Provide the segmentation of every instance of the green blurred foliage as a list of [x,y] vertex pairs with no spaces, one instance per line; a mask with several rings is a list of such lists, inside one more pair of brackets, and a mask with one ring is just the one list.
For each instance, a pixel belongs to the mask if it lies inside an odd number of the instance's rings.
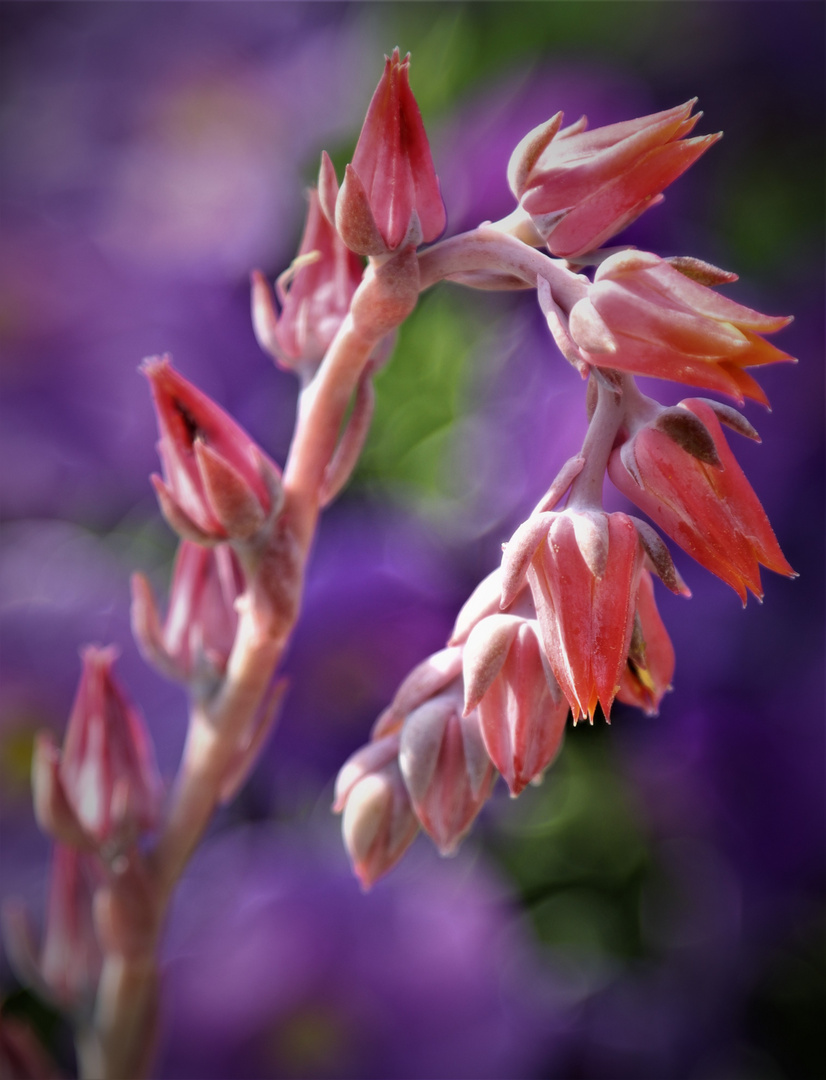
[[640,897],[652,870],[652,854],[614,760],[610,735],[603,726],[592,728],[582,725],[569,732],[563,750],[539,788],[498,809],[489,838],[489,847],[517,885],[541,942],[557,949],[566,949],[593,960],[639,956],[644,950],[640,922]]
[[[427,125],[438,124],[461,100],[507,76],[559,62],[602,63],[648,81],[670,103],[730,82],[732,111],[744,115],[742,130],[728,132],[723,150],[707,166],[709,179],[696,212],[708,235],[742,275],[782,277],[784,264],[810,256],[820,242],[823,164],[816,149],[804,160],[794,153],[807,119],[802,112],[768,118],[742,104],[754,90],[737,78],[738,65],[749,61],[749,42],[738,38],[726,5],[664,0],[508,0],[488,3],[385,3],[368,5],[368,17],[387,53],[396,45],[412,54],[411,83]],[[642,923],[642,895],[655,890],[664,904],[679,903],[659,863],[656,848],[634,811],[633,798],[613,759],[611,734],[601,725],[569,732],[564,749],[542,786],[511,803],[503,798],[488,819],[485,847],[515,883],[541,943],[608,966],[647,954]],[[356,486],[381,486],[425,511],[429,503],[453,496],[458,474],[450,468],[452,439],[489,373],[476,354],[495,328],[489,299],[442,287],[427,295],[402,329],[393,359],[376,380],[377,408],[369,442],[355,478]],[[352,144],[333,156],[340,174],[352,151]],[[794,160],[794,185],[777,161]],[[710,131],[722,121],[710,112]]]
[[391,361],[376,377],[376,409],[368,443],[355,476],[355,485],[385,485],[414,505],[456,496],[457,471],[450,468],[451,444],[458,422],[471,411],[475,387],[486,372],[484,363],[477,363],[481,343],[493,333],[497,314],[503,309],[498,297],[483,309],[476,298],[451,287],[441,287],[423,297],[414,313],[403,326]]
[[526,70],[557,55],[570,59],[587,52],[589,59],[653,61],[662,54],[663,40],[675,34],[682,37],[698,19],[697,4],[674,4],[665,0],[649,0],[645,3],[606,0],[500,0],[496,2],[444,3],[410,3],[370,5],[371,20],[375,15],[387,52],[396,45],[412,54],[415,62],[410,79],[425,119],[451,106],[456,98],[481,81],[489,81],[516,67]]

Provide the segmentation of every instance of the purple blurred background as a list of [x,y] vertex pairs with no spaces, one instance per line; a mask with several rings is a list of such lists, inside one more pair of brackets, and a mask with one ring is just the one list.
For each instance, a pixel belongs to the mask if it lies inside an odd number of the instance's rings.
[[[292,683],[282,721],[248,787],[220,818],[184,881],[166,940],[167,989],[158,1077],[511,1077],[795,1080],[823,1074],[824,950],[823,499],[823,6],[818,3],[95,4],[2,4],[0,330],[2,549],[0,553],[0,783],[2,896],[24,895],[36,915],[42,908],[48,846],[32,822],[27,770],[35,730],[64,729],[85,641],[118,642],[121,675],[146,715],[165,775],[172,776],[184,736],[185,698],[141,664],[128,629],[128,575],[137,566],[164,589],[174,548],[146,479],[157,468],[149,393],[136,367],[143,356],[164,351],[282,462],[291,431],[296,386],[258,351],[249,323],[248,271],[257,266],[274,276],[292,259],[321,148],[346,162],[382,63],[395,44],[413,53],[411,79],[429,130],[453,233],[511,210],[504,165],[521,135],[560,108],[597,126],[700,97],[701,132],[724,129],[726,138],[622,238],[665,255],[692,254],[741,273],[728,295],[763,310],[797,317],[776,342],[801,360],[760,374],[774,412],[748,407],[763,446],[731,439],[800,580],[765,577],[766,600],[742,610],[734,593],[677,552],[692,600],[657,595],[677,652],[675,687],[656,719],[618,708],[612,728],[576,728],[546,783],[512,803],[498,791],[458,858],[446,863],[423,841],[365,898],[350,875],[330,807],[332,778],[411,666],[443,643],[458,608],[584,432],[583,385],[553,349],[530,297],[477,299],[449,286],[424,297],[378,385],[379,403],[371,441],[353,485],[321,522],[301,621],[284,667]],[[21,988],[2,959],[3,1011],[27,1014],[68,1068],[65,1031],[54,1014]],[[650,381],[651,396],[673,402],[691,393]]]

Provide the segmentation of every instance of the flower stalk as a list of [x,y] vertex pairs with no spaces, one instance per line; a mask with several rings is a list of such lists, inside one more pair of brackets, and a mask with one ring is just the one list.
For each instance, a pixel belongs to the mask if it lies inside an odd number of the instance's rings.
[[163,358],[144,362],[158,418],[162,475],[153,477],[161,511],[181,542],[165,621],[144,578],[133,581],[133,630],[144,657],[189,692],[189,725],[180,767],[163,806],[144,723],[112,676],[113,650],[87,649],[82,680],[63,749],[41,737],[34,760],[33,787],[40,826],[55,838],[52,899],[39,957],[17,917],[6,920],[21,976],[69,1011],[75,1022],[81,1073],[89,1080],[150,1076],[160,989],[158,949],[171,896],[214,813],[242,785],[277,718],[285,687],[276,674],[299,615],[306,565],[321,511],[347,483],[367,438],[374,401],[372,377],[422,292],[445,280],[481,290],[535,290],[554,345],[587,382],[588,429],[581,449],[560,468],[532,513],[504,545],[502,560],[459,612],[449,644],[414,668],[338,778],[334,810],[343,814],[343,839],[364,889],[396,864],[422,829],[445,855],[456,850],[502,774],[513,796],[542,779],[562,746],[568,719],[610,717],[615,700],[655,713],[674,678],[674,651],[656,607],[653,575],[677,594],[689,595],[657,530],[645,520],[602,508],[605,476],[661,530],[739,593],[761,595],[759,565],[793,576],[762,508],[727,446],[720,423],[756,438],[749,423],[729,406],[694,398],[668,409],[638,392],[635,373],[762,401],[766,397],[746,368],[790,358],[763,339],[789,322],[753,311],[712,291],[733,276],[695,260],[600,246],[662,197],[662,191],[718,139],[716,135],[686,138],[697,119],[694,103],[590,132],[582,121],[563,129],[561,113],[527,135],[512,155],[507,175],[518,206],[507,218],[441,241],[447,219],[425,129],[409,83],[409,62],[396,49],[386,63],[341,187],[325,154],[297,258],[277,283],[280,311],[261,272],[252,274],[252,323],[262,349],[301,380],[295,427],[282,472],[246,431]]

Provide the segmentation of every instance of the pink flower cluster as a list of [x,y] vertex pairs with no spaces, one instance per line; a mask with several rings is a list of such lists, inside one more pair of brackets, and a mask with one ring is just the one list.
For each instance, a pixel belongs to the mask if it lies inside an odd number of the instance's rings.
[[[145,577],[133,579],[133,631],[145,659],[189,691],[190,717],[184,758],[165,806],[146,728],[113,676],[114,649],[88,648],[62,752],[41,738],[33,764],[38,821],[57,841],[44,948],[25,965],[32,979],[88,1019],[99,977],[116,1003],[96,1013],[91,1072],[114,1076],[144,1073],[156,982],[152,960],[171,891],[218,804],[231,798],[252,767],[277,714],[284,687],[275,676],[299,611],[304,571],[320,511],[347,482],[367,437],[373,405],[372,378],[422,291],[445,279],[480,288],[533,288],[555,344],[587,381],[588,430],[580,452],[563,465],[532,513],[504,543],[502,561],[461,608],[447,646],[414,668],[337,778],[335,802],[354,869],[365,888],[390,869],[423,828],[444,855],[455,851],[502,775],[512,795],[541,780],[560,750],[568,720],[610,718],[616,700],[654,714],[671,686],[676,657],[655,601],[654,578],[678,595],[689,596],[660,531],[745,598],[761,595],[760,566],[793,577],[756,495],[729,449],[721,424],[756,439],[752,425],[732,406],[697,397],[668,408],[640,393],[633,376],[651,376],[765,403],[765,394],[747,369],[792,358],[763,339],[790,321],[760,314],[714,291],[736,276],[696,260],[600,246],[663,197],[662,191],[711,146],[719,136],[687,137],[697,121],[693,102],[657,114],[589,131],[584,120],[562,129],[560,113],[520,141],[506,171],[518,207],[505,219],[438,242],[447,220],[424,125],[409,83],[409,62],[396,49],[386,63],[342,185],[324,154],[297,258],[276,283],[277,304],[262,273],[252,274],[252,325],[263,349],[302,381],[295,431],[283,472],[233,419],[161,357],[143,363],[157,414],[162,475],[152,477],[162,514],[180,539],[165,618]],[[648,519],[605,510],[602,495],[606,476]],[[146,1007],[136,1022],[121,979]]]
[[[568,261],[532,260],[539,302],[562,354],[589,380],[590,427],[581,454],[564,466],[544,500],[504,546],[502,565],[477,589],[460,614],[450,644],[412,671],[374,727],[370,743],[351,757],[339,774],[334,809],[343,812],[344,840],[360,880],[366,888],[398,860],[422,827],[444,854],[455,850],[489,795],[498,771],[514,796],[543,776],[560,749],[567,720],[609,718],[615,699],[655,714],[674,676],[675,652],[655,604],[653,575],[678,595],[690,596],[658,532],[647,521],[602,508],[602,487],[606,472],[619,490],[673,540],[745,598],[748,590],[761,597],[759,565],[793,577],[759,502],[725,441],[720,422],[756,439],[752,426],[730,406],[695,398],[668,409],[639,393],[632,375],[651,375],[767,403],[763,391],[746,368],[791,358],[762,338],[791,320],[760,314],[713,291],[736,276],[691,258],[668,259],[630,249],[603,253],[597,249],[639,215],[663,200],[662,191],[717,141],[719,135],[686,138],[698,119],[693,103],[589,132],[585,118],[563,129],[561,113],[525,136],[512,155],[507,176],[519,208],[491,229]],[[491,255],[485,261],[449,241],[443,245],[443,276],[487,288],[531,281],[515,251],[486,233]],[[394,129],[396,104],[388,99],[383,81],[372,103],[359,147],[373,139],[372,164],[387,154],[386,187],[374,181],[366,198],[376,219],[391,212],[390,179],[400,167],[398,144],[380,132]],[[437,234],[431,156],[418,150],[424,212]],[[372,255],[380,250],[350,243],[340,202],[336,219],[345,242]],[[571,271],[595,263],[593,279]],[[411,215],[408,235],[424,239]],[[569,489],[566,508],[554,508]],[[397,218],[396,240],[406,233]]]

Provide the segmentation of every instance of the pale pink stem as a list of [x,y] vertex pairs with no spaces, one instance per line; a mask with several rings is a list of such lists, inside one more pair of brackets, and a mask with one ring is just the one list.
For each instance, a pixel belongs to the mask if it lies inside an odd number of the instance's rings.
[[139,958],[127,958],[119,955],[107,956],[102,970],[98,993],[94,1029],[80,1032],[77,1039],[77,1050],[81,1076],[87,1079],[116,1080],[148,1076],[155,1048],[155,1035],[157,1023],[159,972],[154,950]]
[[597,380],[597,402],[579,456],[584,459],[584,465],[573,481],[567,505],[578,510],[589,509],[602,509],[602,492],[609,457],[618,433],[625,419],[625,407],[621,385],[613,386],[605,381]]
[[[359,314],[348,313],[315,377],[301,392],[296,428],[284,472],[284,504],[270,539],[260,550],[238,549],[247,581],[247,592],[238,600],[239,624],[223,681],[215,696],[192,702],[187,740],[160,836],[146,860],[152,892],[152,909],[138,946],[126,957],[119,951],[104,956],[94,1027],[78,1040],[83,1076],[114,1080],[146,1076],[150,1065],[158,992],[156,949],[171,894],[218,806],[241,747],[249,743],[276,668],[297,618],[304,568],[343,420],[352,396],[376,345],[393,327],[394,313],[410,313],[419,289],[410,287],[410,263],[414,258],[407,260],[407,277],[397,291],[390,265],[375,270],[353,298]],[[127,927],[131,916],[117,896],[111,898],[112,909]]]
[[562,260],[553,259],[516,238],[484,224],[474,230],[443,241],[419,254],[419,270],[423,290],[452,275],[482,270],[493,271],[522,278],[530,288],[535,288],[538,277],[547,281],[556,304],[567,314],[575,302],[585,295],[588,285],[586,280],[570,271]]
[[220,799],[228,768],[235,760],[238,748],[252,728],[289,634],[297,605],[281,612],[281,625],[274,625],[268,611],[264,621],[255,602],[255,592],[251,588],[240,601],[240,619],[224,682],[215,698],[193,704],[185,749],[161,835],[152,856],[153,869],[164,892],[172,889],[200,839]]
[[373,349],[383,335],[371,334],[355,324],[352,315],[348,315],[337,333],[316,375],[300,394],[296,427],[283,475],[285,495],[285,512],[294,514],[296,537],[305,554],[309,547],[320,508],[325,474],[335,452],[341,426],[353,393]]

